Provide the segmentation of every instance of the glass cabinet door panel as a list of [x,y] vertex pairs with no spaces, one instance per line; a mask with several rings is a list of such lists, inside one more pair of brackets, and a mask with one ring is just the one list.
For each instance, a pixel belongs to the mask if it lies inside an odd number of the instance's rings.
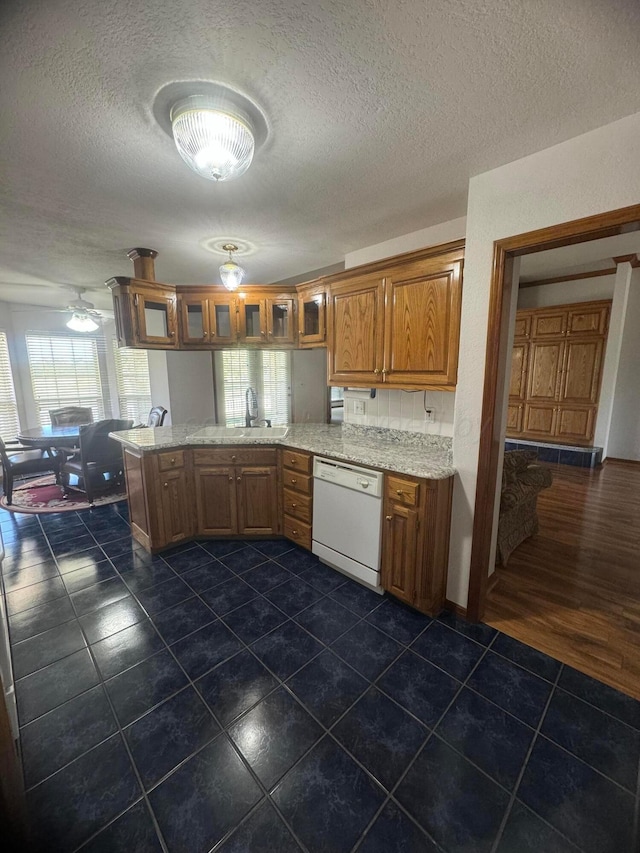
[[314,300],[303,303],[303,332],[305,336],[314,336],[320,334],[320,305]]
[[202,304],[189,304],[187,307],[187,334],[190,339],[202,339],[205,335],[205,323],[204,312]]
[[156,337],[165,338],[169,337],[168,305],[163,302],[156,302],[149,300],[145,300],[144,305],[145,328],[147,337]]
[[246,338],[260,339],[262,330],[261,328],[260,303],[256,304],[245,304],[244,308],[245,314],[245,334]]
[[274,303],[271,307],[271,337],[274,339],[289,339],[291,326],[291,306],[286,303]]
[[218,304],[214,306],[216,338],[232,338],[231,305],[227,304]]

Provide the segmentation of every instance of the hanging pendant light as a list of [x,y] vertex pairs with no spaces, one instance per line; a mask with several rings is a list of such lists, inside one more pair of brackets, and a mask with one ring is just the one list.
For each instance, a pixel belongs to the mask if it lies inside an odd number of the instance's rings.
[[232,253],[238,251],[238,246],[228,243],[222,246],[223,250],[227,251],[229,255],[228,260],[219,267],[220,276],[223,284],[228,290],[233,291],[237,289],[245,275],[245,271],[233,260]]
[[178,101],[171,109],[170,116],[175,144],[183,160],[197,173],[207,179],[220,182],[239,177],[248,169],[252,161],[255,146],[253,125],[247,115],[230,101],[205,95],[194,95]]

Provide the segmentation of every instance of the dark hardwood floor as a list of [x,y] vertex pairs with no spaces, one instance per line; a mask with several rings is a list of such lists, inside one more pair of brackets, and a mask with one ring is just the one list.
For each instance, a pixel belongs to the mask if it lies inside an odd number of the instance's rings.
[[597,470],[585,470],[567,466],[551,466],[554,478],[553,487],[541,493],[538,502],[540,531],[513,552],[506,568],[497,569],[497,582],[488,597],[484,622],[640,700],[640,464],[620,462],[607,462]]

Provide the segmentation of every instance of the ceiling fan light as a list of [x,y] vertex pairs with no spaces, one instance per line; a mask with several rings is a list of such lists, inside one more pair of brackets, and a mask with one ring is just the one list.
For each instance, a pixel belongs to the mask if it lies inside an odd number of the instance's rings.
[[69,320],[67,321],[66,326],[73,331],[80,333],[94,332],[99,328],[99,324],[94,321],[89,315],[83,312],[74,312]]
[[254,135],[250,120],[239,110],[227,103],[218,103],[214,97],[192,96],[176,103],[171,111],[171,120],[174,139],[179,154],[191,169],[206,179],[220,182],[238,177],[248,169],[252,161],[255,146]]

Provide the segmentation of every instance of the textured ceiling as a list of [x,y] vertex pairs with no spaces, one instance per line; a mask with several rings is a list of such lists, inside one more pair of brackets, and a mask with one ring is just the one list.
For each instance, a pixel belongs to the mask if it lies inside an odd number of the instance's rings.
[[[101,290],[90,298],[106,307],[110,300],[101,283],[109,276],[131,274],[125,251],[134,245],[158,249],[157,278],[178,283],[216,281],[220,258],[207,247],[231,240],[247,248],[241,259],[252,282],[274,282],[340,262],[347,252],[465,214],[469,177],[640,110],[640,4],[635,0],[537,0],[531,4],[506,0],[253,0],[166,0],[14,0],[0,4],[0,109],[0,297],[42,304],[65,304],[69,297],[58,285],[71,283]],[[256,102],[268,118],[269,134],[248,172],[237,181],[215,185],[187,169],[153,115],[154,98],[168,83],[202,79],[228,84]]]

